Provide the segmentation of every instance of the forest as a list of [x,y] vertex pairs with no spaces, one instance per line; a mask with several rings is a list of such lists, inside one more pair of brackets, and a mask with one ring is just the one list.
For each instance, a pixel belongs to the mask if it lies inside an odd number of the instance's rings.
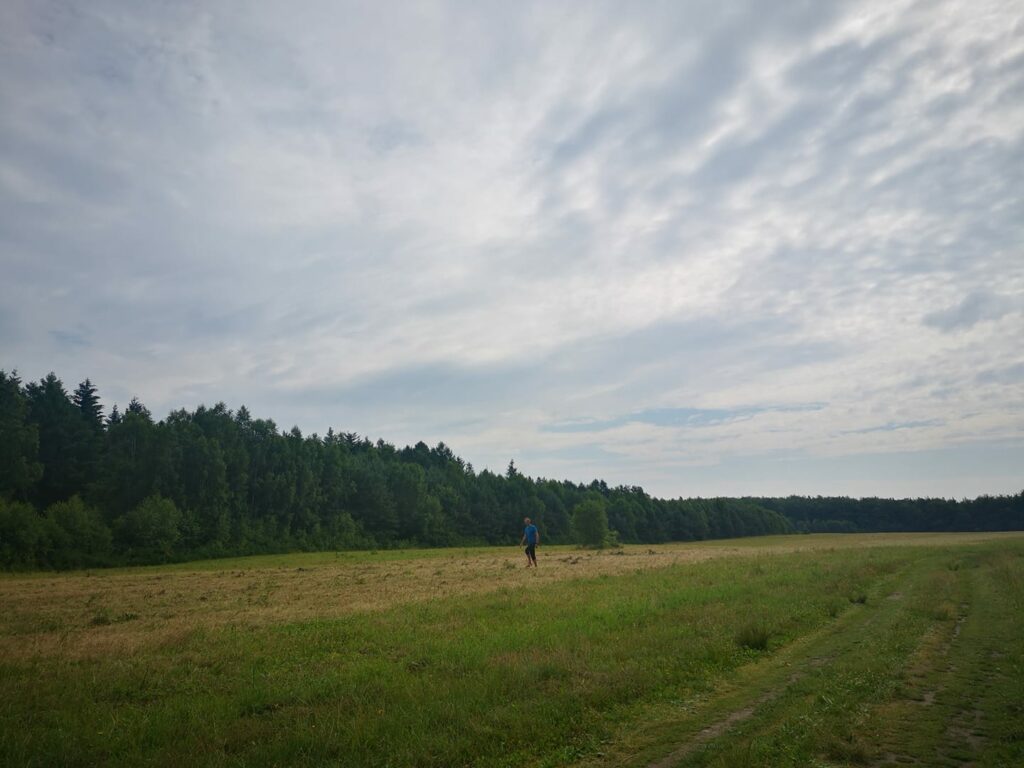
[[636,486],[610,487],[599,479],[586,484],[525,476],[510,462],[504,474],[476,470],[442,442],[432,448],[422,442],[403,448],[348,432],[303,435],[299,429],[281,430],[272,420],[254,418],[243,405],[234,412],[222,403],[173,411],[158,421],[138,398],[105,414],[96,386],[87,378],[71,393],[53,372],[37,382],[22,383],[16,372],[0,372],[0,567],[10,569],[68,569],[289,551],[514,544],[520,539],[522,518],[533,518],[545,543],[652,543],[799,532],[1007,530],[1024,528],[1024,493],[957,501],[941,499],[858,499],[832,497],[658,499]]

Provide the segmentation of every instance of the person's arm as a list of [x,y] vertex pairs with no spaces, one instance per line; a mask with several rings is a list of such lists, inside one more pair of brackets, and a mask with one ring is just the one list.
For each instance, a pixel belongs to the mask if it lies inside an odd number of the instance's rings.
[[526,541],[526,536],[525,531],[521,540],[521,545],[525,545]]

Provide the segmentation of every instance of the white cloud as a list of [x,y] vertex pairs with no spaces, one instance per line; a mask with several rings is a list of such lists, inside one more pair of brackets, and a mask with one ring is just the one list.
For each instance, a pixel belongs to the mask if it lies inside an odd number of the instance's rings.
[[[34,377],[48,371],[110,383],[110,398],[137,393],[156,410],[220,398],[317,431],[350,427],[397,440],[442,439],[481,465],[520,451],[534,474],[601,474],[631,483],[630,472],[670,491],[675,470],[791,451],[812,456],[915,452],[1018,439],[1023,430],[1020,336],[1024,290],[1024,72],[1021,15],[1003,3],[868,3],[795,7],[515,4],[465,6],[309,3],[294,8],[95,3],[81,9],[55,2],[4,4],[0,58],[0,203],[4,363]],[[768,410],[740,422],[695,428],[629,423],[600,433],[551,434],[544,425],[576,418],[607,419],[653,408],[743,408],[823,403],[821,410]]]

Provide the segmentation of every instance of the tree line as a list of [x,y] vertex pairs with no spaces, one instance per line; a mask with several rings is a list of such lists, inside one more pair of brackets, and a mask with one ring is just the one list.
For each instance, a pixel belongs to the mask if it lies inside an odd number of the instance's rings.
[[[476,470],[442,442],[432,448],[421,442],[403,448],[348,432],[303,435],[299,429],[281,430],[272,420],[254,418],[244,406],[233,412],[222,404],[173,411],[158,422],[139,399],[105,414],[95,385],[88,378],[70,392],[53,372],[38,382],[23,383],[15,373],[0,372],[0,568],[74,568],[302,550],[513,544],[520,539],[522,518],[532,517],[548,543],[651,543],[784,533],[796,530],[923,530],[1020,528],[1023,495],[956,502],[925,500],[894,502],[879,515],[856,500],[743,499],[656,499],[637,486],[610,487],[598,479],[588,484],[524,476],[511,461],[503,474]],[[871,528],[895,520],[897,528]]]
[[785,516],[798,532],[846,532],[981,531],[1024,530],[1024,492],[1014,495],[983,495],[971,500],[957,500],[937,498],[897,499],[886,498],[810,497],[763,498],[751,499],[756,504]]

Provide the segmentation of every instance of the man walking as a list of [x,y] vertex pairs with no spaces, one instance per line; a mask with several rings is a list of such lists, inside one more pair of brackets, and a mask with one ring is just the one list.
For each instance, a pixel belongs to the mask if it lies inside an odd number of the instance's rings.
[[537,563],[535,551],[536,547],[539,543],[539,532],[536,526],[532,522],[528,517],[524,519],[525,528],[521,544],[525,544],[525,551],[527,558],[527,567],[537,567]]

